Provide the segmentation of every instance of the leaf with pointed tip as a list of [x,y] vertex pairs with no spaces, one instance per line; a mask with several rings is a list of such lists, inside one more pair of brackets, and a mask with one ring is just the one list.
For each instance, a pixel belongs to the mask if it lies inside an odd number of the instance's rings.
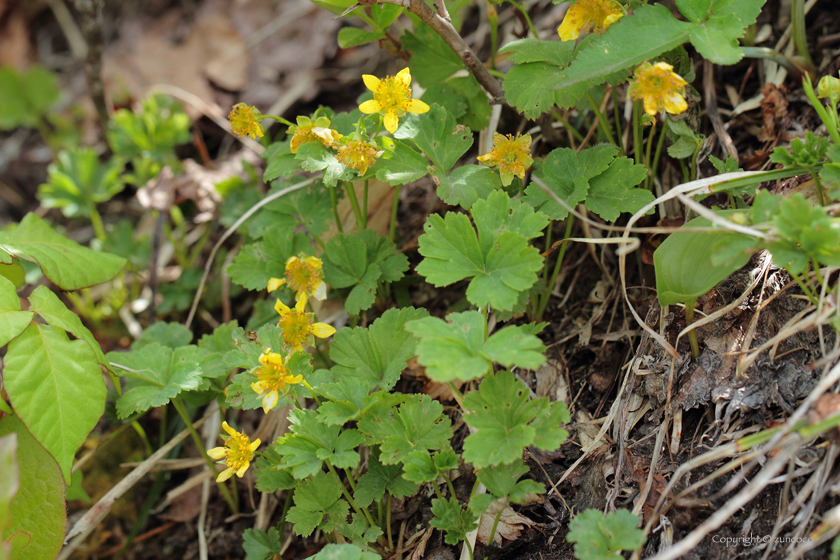
[[21,311],[20,301],[13,283],[4,277],[0,277],[0,347],[4,346],[10,341],[22,333],[31,322],[33,317],[33,311]]

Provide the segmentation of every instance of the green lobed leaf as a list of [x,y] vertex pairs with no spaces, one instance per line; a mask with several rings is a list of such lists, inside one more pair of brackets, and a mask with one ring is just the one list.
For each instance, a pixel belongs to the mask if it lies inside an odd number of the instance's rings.
[[317,411],[296,409],[290,412],[289,417],[291,433],[279,439],[271,446],[282,459],[280,467],[289,470],[295,478],[302,479],[319,472],[325,460],[329,460],[334,467],[346,468],[357,466],[360,458],[355,449],[364,439],[361,433],[354,429],[346,429],[342,430],[341,426],[328,426],[318,421]]
[[526,38],[509,43],[499,50],[499,54],[510,53],[509,59],[516,64],[508,71],[503,86],[507,101],[519,111],[529,118],[535,118],[553,106],[555,97],[554,88],[561,84],[559,80],[563,68],[568,65],[574,51],[574,42],[542,41],[531,38]]
[[448,382],[456,379],[467,380],[480,377],[491,370],[493,361],[508,367],[512,365],[533,369],[544,363],[543,344],[537,337],[514,326],[504,328],[484,340],[485,322],[483,315],[476,311],[449,314],[447,322],[435,317],[429,317],[411,322],[405,327],[421,340],[417,346],[418,361],[426,367],[426,374],[430,379],[440,382]]
[[475,165],[464,165],[456,168],[448,175],[437,172],[435,175],[440,183],[437,189],[437,195],[449,205],[459,205],[468,210],[478,200],[485,199],[493,192],[501,188],[502,184],[498,173],[487,167]]
[[80,245],[55,232],[43,219],[31,213],[26,215],[17,227],[9,232],[0,232],[0,249],[18,258],[38,264],[46,277],[64,290],[76,290],[105,282],[117,275],[126,263],[126,259],[106,253],[96,252]]
[[153,341],[139,349],[126,353],[111,352],[106,356],[118,369],[118,374],[126,378],[126,392],[117,402],[117,417],[123,419],[133,414],[166,404],[182,392],[199,389],[202,382],[202,371],[198,362],[198,347],[190,345],[172,349]]
[[56,162],[48,166],[47,183],[41,184],[38,190],[38,198],[45,208],[59,208],[66,217],[87,217],[91,215],[90,206],[107,201],[124,189],[124,181],[121,176],[125,164],[119,157],[112,158],[106,163],[100,163],[98,154],[91,148],[78,148],[71,151],[61,151],[57,156]]
[[294,496],[294,506],[289,509],[287,516],[287,520],[293,523],[293,531],[300,536],[309,536],[317,527],[326,532],[331,532],[339,522],[344,522],[349,511],[349,504],[341,498],[342,492],[342,484],[334,474],[320,471],[310,479],[301,484],[296,490]]
[[[532,500],[537,495],[546,492],[543,484],[530,479],[518,480],[522,476],[526,474],[531,470],[522,462],[521,458],[517,458],[512,464],[486,467],[478,471],[478,480],[483,484],[494,498],[514,503],[522,504]],[[472,498],[469,506],[477,513],[481,513],[485,508],[474,508]]]
[[131,346],[131,350],[140,350],[146,346],[155,343],[173,349],[188,345],[191,341],[193,336],[192,332],[181,323],[160,321],[153,324],[143,331],[141,338],[133,342]]
[[26,71],[20,73],[11,66],[0,67],[0,130],[11,130],[19,126],[35,127],[59,97],[59,91],[57,77],[54,73],[39,65],[33,65]]
[[411,148],[405,142],[394,140],[394,151],[386,154],[379,158],[373,168],[378,179],[393,186],[405,184],[419,179],[429,172],[430,165],[424,156]]
[[[696,21],[699,25],[691,28],[691,43],[703,57],[717,64],[733,64],[741,60],[743,56],[737,40],[744,36],[747,26],[754,24],[766,0],[739,0],[726,2],[722,1],[710,2],[707,11],[708,17],[703,21]],[[683,7],[692,2],[679,2],[681,12]],[[691,12],[692,16],[696,16],[700,4]]]
[[[19,487],[9,503],[11,525],[4,527],[0,524],[0,542],[8,542],[13,535],[19,538],[11,538],[11,558],[31,560],[55,560],[62,546],[66,527],[65,498],[65,485],[60,468],[47,451],[33,437],[17,416],[7,415],[0,419],[0,438],[16,433],[17,445],[16,455]],[[7,481],[8,471],[4,469],[0,480]]]
[[302,254],[308,255],[312,252],[310,238],[304,232],[295,232],[293,226],[282,224],[277,224],[264,231],[262,235],[263,239],[256,243],[245,245],[228,268],[226,272],[232,281],[250,290],[261,291],[266,289],[268,281],[272,278],[283,278],[285,273],[285,265],[288,258]]
[[323,171],[323,182],[330,187],[334,187],[338,181],[348,181],[352,179],[356,173],[355,169],[345,167],[337,158],[334,152],[319,142],[309,142],[298,147],[295,156],[304,170],[312,172]]
[[399,499],[415,494],[419,486],[403,478],[402,465],[384,465],[380,462],[378,449],[374,447],[369,458],[367,472],[359,478],[353,497],[357,507],[364,508],[382,499],[386,490],[392,496]]
[[[337,527],[338,532],[355,545],[367,548],[369,544],[377,540],[383,533],[382,529],[377,526],[369,527],[366,519],[361,514],[353,513],[352,518],[352,523],[340,522]],[[378,560],[379,556],[374,557]]]
[[[743,239],[753,242],[749,236],[720,228],[720,231],[698,232],[674,232],[654,252],[654,264],[656,272],[657,294],[661,305],[692,302],[710,290],[721,281],[746,264],[751,256],[747,253],[741,253],[724,262],[714,262],[713,257],[719,243],[734,244]],[[710,227],[711,223],[706,218],[698,217],[688,222],[684,227],[689,228]],[[738,212],[737,210],[716,212],[724,218]]]
[[355,378],[365,382],[365,395],[378,386],[380,390],[390,390],[396,384],[408,360],[414,357],[417,341],[405,327],[407,322],[428,316],[428,312],[424,309],[410,308],[390,309],[372,323],[369,328],[343,328],[335,334],[330,349],[330,357],[335,364],[331,370],[336,379],[344,381]]
[[33,318],[33,311],[22,311],[20,305],[20,300],[17,294],[14,284],[5,277],[0,277],[0,347],[4,346],[24,331],[31,322]]
[[441,476],[458,467],[458,455],[449,447],[437,452],[433,458],[427,449],[417,449],[406,456],[403,460],[403,465],[404,471],[403,475],[405,479],[418,484],[435,481]]
[[[634,164],[631,159],[624,157],[618,157],[610,164],[609,168],[589,181],[589,189],[585,203],[587,209],[597,214],[609,222],[615,221],[622,212],[635,213],[646,205],[654,200],[653,194],[647,189],[634,187],[642,182],[647,177],[647,170],[644,165]],[[652,209],[647,213],[653,213]]]
[[[696,25],[677,20],[665,6],[656,4],[641,6],[631,15],[623,17],[604,33],[593,37],[587,45],[581,49],[568,68],[557,77],[554,91],[556,104],[564,108],[570,107],[583,97],[587,90],[604,82],[619,83],[625,79],[626,70],[685,43]],[[541,87],[535,83],[532,87]]]
[[454,116],[438,105],[432,105],[427,113],[407,115],[394,135],[395,139],[411,140],[432,162],[440,173],[447,173],[460,158],[473,145],[473,136],[471,131],[467,128],[457,124]]
[[417,80],[419,84],[425,88],[444,82],[458,71],[465,69],[464,64],[458,56],[434,30],[424,23],[414,26],[413,32],[405,32],[401,38],[402,47],[410,52],[409,68],[413,79]]
[[637,549],[643,545],[646,539],[642,530],[637,528],[640,519],[627,510],[620,509],[605,516],[599,510],[587,509],[571,519],[567,536],[567,541],[575,543],[575,555],[580,558],[602,559],[606,560],[620,556],[620,551]]
[[477,391],[468,392],[464,399],[464,408],[471,413],[464,418],[475,431],[464,442],[463,458],[479,468],[512,463],[521,457],[524,448],[532,444],[542,449],[553,450],[560,446],[569,434],[559,427],[561,423],[569,421],[570,417],[565,404],[561,402],[550,403],[546,397],[529,400],[529,391],[524,383],[515,379],[512,372],[503,371],[484,378]]
[[393,242],[369,229],[352,234],[339,233],[330,240],[322,257],[325,282],[335,288],[352,288],[345,301],[345,308],[349,314],[356,315],[373,305],[378,281],[393,282],[402,278],[404,271],[408,269],[408,260],[404,254],[396,253],[396,247]]
[[365,551],[353,544],[328,544],[315,555],[310,557],[309,560],[378,560],[380,556],[372,552]]
[[280,490],[293,489],[298,483],[291,474],[286,470],[279,467],[282,458],[273,447],[269,446],[257,458],[254,464],[255,487],[261,492],[272,493]]
[[3,371],[5,388],[16,413],[34,436],[58,462],[65,480],[69,485],[71,467],[76,452],[96,425],[104,411],[106,392],[100,369],[90,345],[82,340],[69,340],[65,331],[57,327],[32,323],[9,344]]
[[827,212],[821,207],[815,207],[798,192],[792,196],[781,201],[772,221],[777,233],[765,242],[767,249],[771,254],[775,263],[798,275],[810,268],[811,261],[830,266],[838,266],[840,262],[840,221],[830,218]]
[[476,528],[478,519],[470,510],[466,510],[462,508],[456,497],[451,497],[449,500],[433,499],[431,510],[433,517],[429,523],[432,527],[445,532],[445,542],[451,545],[455,545],[462,541],[466,540],[466,534]]
[[246,560],[269,560],[274,558],[279,555],[282,549],[282,536],[276,527],[271,527],[267,531],[251,529],[246,529],[243,534],[243,547],[246,553]]
[[427,395],[413,395],[407,401],[385,413],[374,416],[367,416],[357,423],[359,430],[381,444],[381,462],[386,465],[392,465],[401,462],[404,457],[416,449],[437,450],[449,445],[449,440],[452,436],[451,422],[443,413],[443,407],[438,401],[434,401]]
[[[316,182],[312,186],[289,193],[263,207],[250,221],[248,227],[249,235],[256,239],[268,234],[283,234],[284,231],[296,229],[302,225],[311,236],[318,237],[328,230],[333,220],[332,209],[328,189],[322,182]],[[288,187],[288,183],[277,181],[272,186],[269,194],[277,192]],[[295,238],[301,234],[296,232]]]
[[300,170],[301,166],[300,162],[295,158],[295,154],[291,154],[290,145],[290,138],[282,142],[275,142],[269,145],[262,156],[266,161],[266,169],[263,176],[263,180],[267,183],[273,181],[282,176],[288,179],[296,172]]

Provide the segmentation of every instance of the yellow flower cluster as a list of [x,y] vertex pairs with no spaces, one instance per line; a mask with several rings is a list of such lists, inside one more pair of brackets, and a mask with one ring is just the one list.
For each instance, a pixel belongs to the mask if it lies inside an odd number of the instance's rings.
[[374,99],[363,102],[359,107],[361,112],[367,114],[378,113],[383,116],[383,122],[386,129],[393,134],[398,128],[398,119],[407,113],[423,114],[431,108],[425,103],[419,100],[411,98],[412,93],[411,86],[411,77],[409,69],[405,68],[393,76],[387,76],[382,80],[372,75],[363,75],[363,79],[366,86],[373,94]]
[[278,404],[280,393],[287,394],[291,385],[301,383],[304,378],[300,375],[292,375],[286,366],[291,353],[284,359],[282,354],[272,352],[267,347],[259,359],[261,365],[256,372],[258,381],[251,385],[252,390],[261,397],[263,411],[267,413]]
[[531,138],[529,134],[524,135],[518,134],[514,137],[510,134],[506,136],[494,132],[494,147],[486,154],[477,158],[481,162],[489,166],[498,166],[502,183],[506,186],[510,185],[514,176],[524,179],[527,169],[533,165],[533,160],[530,153]]
[[329,147],[334,143],[341,139],[342,135],[335,130],[329,128],[330,124],[330,120],[326,117],[322,116],[317,118],[313,122],[309,117],[303,116],[299,116],[296,120],[297,124],[288,128],[287,133],[292,135],[290,146],[291,153],[295,153],[300,145],[310,142],[319,141],[325,146]]
[[264,136],[264,129],[260,122],[262,118],[261,112],[254,107],[244,103],[240,103],[233,106],[228,117],[232,132],[239,137],[245,135],[255,139],[260,138]]
[[260,439],[251,442],[248,436],[233,429],[224,421],[221,426],[229,435],[223,447],[217,447],[206,451],[209,457],[228,467],[217,476],[216,482],[223,482],[229,479],[234,473],[241,479],[249,467],[255,451],[262,444]]
[[642,100],[645,112],[652,116],[663,110],[671,114],[678,114],[687,110],[687,103],[683,95],[684,89],[687,83],[682,77],[674,72],[672,66],[664,62],[653,64],[647,61],[636,68],[634,72],[634,78],[631,82],[628,91],[633,100]]

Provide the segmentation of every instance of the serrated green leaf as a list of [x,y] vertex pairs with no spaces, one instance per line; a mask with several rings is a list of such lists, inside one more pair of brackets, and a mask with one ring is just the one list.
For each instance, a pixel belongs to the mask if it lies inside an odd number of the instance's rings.
[[446,85],[450,86],[455,96],[467,104],[465,111],[459,115],[454,111],[450,111],[457,119],[459,123],[473,130],[482,130],[487,128],[492,111],[489,98],[473,75],[451,77],[446,81]]
[[[647,175],[647,170],[644,165],[635,164],[629,158],[619,157],[612,162],[607,170],[589,180],[589,189],[585,202],[587,209],[597,214],[609,222],[615,221],[622,212],[634,213],[655,199],[650,190],[639,188],[633,188],[644,180]],[[652,208],[648,213],[654,212]]]
[[384,465],[379,461],[379,451],[375,447],[369,458],[367,472],[359,478],[354,495],[354,500],[357,506],[363,508],[382,499],[386,490],[395,498],[400,499],[415,494],[418,489],[417,485],[403,478],[401,465]]
[[393,242],[372,230],[368,229],[352,234],[339,233],[330,240],[322,257],[325,282],[335,288],[352,288],[345,301],[345,308],[350,315],[358,315],[361,310],[367,309],[374,303],[377,281],[393,282],[402,278],[404,271],[408,269],[408,261],[406,256],[395,252],[396,248]]
[[275,527],[271,527],[267,532],[262,530],[246,529],[243,535],[243,547],[246,553],[246,560],[269,560],[280,554],[282,547],[282,535]]
[[814,206],[799,193],[781,201],[775,214],[771,220],[776,228],[776,235],[765,241],[765,246],[772,256],[775,263],[798,275],[807,270],[812,261],[829,266],[837,266],[840,262],[840,223],[835,219],[831,219],[823,208]]
[[34,436],[56,459],[68,485],[70,481],[70,471],[75,453],[99,420],[104,410],[106,390],[96,357],[88,343],[82,340],[69,341],[65,330],[55,327],[31,323],[19,336],[10,342],[4,362],[4,386],[16,413]]
[[438,477],[445,474],[449,471],[458,467],[458,455],[449,447],[437,452],[433,458],[427,449],[418,449],[410,453],[403,459],[404,477],[407,480],[419,484],[436,481]]
[[696,25],[677,20],[665,6],[656,4],[641,6],[631,15],[623,17],[604,33],[596,36],[582,49],[569,66],[556,81],[555,102],[564,109],[570,107],[582,98],[587,90],[606,81],[618,83],[623,80],[626,70],[685,43]]
[[274,447],[268,445],[254,463],[254,468],[255,486],[261,492],[273,493],[279,490],[291,489],[295,487],[298,483],[288,471],[279,467],[283,457],[279,455]]
[[498,55],[510,53],[509,60],[517,64],[537,62],[547,62],[555,66],[564,67],[571,61],[574,51],[574,41],[542,41],[531,37],[512,41],[499,49]]
[[326,532],[331,532],[339,522],[346,521],[346,517],[349,511],[349,504],[341,499],[342,491],[342,484],[334,474],[320,471],[311,479],[306,481],[296,489],[294,497],[295,505],[288,510],[287,520],[293,523],[293,531],[300,536],[309,536],[317,527]]
[[288,225],[278,224],[263,232],[263,239],[259,242],[253,244],[245,245],[228,268],[226,272],[232,281],[250,290],[258,291],[265,290],[270,278],[283,278],[285,271],[285,264],[289,257],[303,253],[307,255],[311,253],[311,241],[304,232],[294,232],[294,228]]
[[454,116],[438,105],[432,105],[429,111],[423,114],[408,114],[394,135],[395,139],[411,140],[432,162],[440,172],[444,173],[449,171],[466,151],[472,146],[473,138],[471,131],[467,128],[456,129],[457,124]]
[[637,528],[640,519],[627,510],[620,509],[605,516],[598,510],[588,509],[574,516],[570,522],[567,541],[575,543],[575,555],[579,558],[588,558],[600,560],[608,560],[620,556],[620,551],[637,549],[643,545],[646,539],[642,530]]
[[346,167],[338,160],[334,151],[326,147],[319,142],[309,142],[298,147],[295,156],[304,170],[312,172],[323,171],[323,180],[326,185],[331,186],[335,186],[338,181],[348,181],[352,179],[356,173],[354,169]]
[[[660,302],[663,306],[678,303],[690,303],[710,290],[721,281],[746,264],[750,257],[747,253],[734,256],[731,260],[714,264],[712,259],[717,243],[734,243],[743,238],[751,239],[747,235],[720,228],[720,231],[698,232],[674,232],[654,251],[654,264],[656,272],[657,294]],[[685,228],[711,227],[711,222],[705,218],[698,217],[685,224]],[[736,210],[717,212],[723,217],[739,212]]]
[[[250,370],[246,370],[233,376],[225,388],[225,401],[227,405],[233,408],[241,410],[254,410],[262,407],[262,397],[252,389],[252,385],[260,381],[254,371]],[[276,406],[281,408],[290,403],[283,395],[280,395]]]
[[[547,187],[570,207],[574,208],[578,203],[586,199],[590,187],[589,181],[608,169],[610,164],[618,153],[618,149],[614,146],[602,144],[577,152],[568,148],[559,148],[552,151],[541,165],[536,166],[535,176],[543,181]],[[547,214],[552,220],[562,220],[568,216],[568,211],[557,203],[536,184],[532,182],[526,189],[525,201],[536,209]]]
[[19,126],[35,127],[39,121],[59,97],[59,90],[56,75],[40,65],[33,65],[27,71],[19,73],[11,66],[0,67],[0,130],[11,130]]
[[231,335],[239,328],[236,320],[218,327],[210,334],[203,335],[198,344],[199,348],[198,356],[203,377],[212,379],[226,376],[232,368],[224,362],[224,355],[228,352],[237,350]]
[[466,540],[466,534],[476,528],[478,518],[470,510],[466,510],[462,508],[456,497],[451,497],[449,500],[433,499],[431,509],[433,517],[429,523],[433,527],[445,532],[445,541],[447,544],[454,545]]
[[407,455],[416,449],[436,450],[449,445],[449,439],[453,436],[449,418],[443,415],[443,406],[437,401],[432,401],[428,395],[415,395],[397,408],[391,409],[390,413],[373,416],[367,416],[358,423],[359,430],[381,444],[381,454],[380,459],[384,465],[392,465],[398,463]]
[[39,186],[38,198],[45,208],[60,208],[65,217],[90,217],[91,205],[108,201],[125,187],[121,174],[125,165],[120,158],[115,157],[104,163],[100,163],[98,154],[91,148],[78,148],[72,151],[61,151],[57,156],[56,161],[48,166],[47,182]]
[[448,382],[456,379],[467,380],[482,376],[489,371],[494,361],[506,366],[514,365],[534,369],[546,360],[542,353],[543,346],[538,338],[515,327],[507,327],[494,334],[485,342],[484,338],[485,322],[483,315],[475,311],[448,315],[449,323],[433,316],[414,321],[405,326],[420,339],[417,347],[418,361],[426,367],[426,375],[437,382]]
[[140,349],[125,353],[110,352],[106,357],[118,368],[117,373],[126,378],[126,392],[117,402],[117,417],[123,419],[137,412],[142,412],[150,408],[164,405],[184,391],[198,390],[202,383],[202,372],[198,362],[198,346],[183,346],[173,349],[153,341]]
[[335,334],[330,349],[330,357],[335,364],[331,370],[335,378],[343,380],[357,378],[365,382],[366,394],[378,386],[380,390],[390,390],[396,383],[408,360],[415,356],[416,340],[404,326],[408,322],[429,315],[424,309],[404,308],[389,310],[371,324],[369,328],[343,328]]
[[64,290],[75,290],[99,284],[109,280],[118,274],[126,263],[126,259],[107,253],[96,252],[80,245],[55,232],[45,221],[33,213],[25,216],[18,226],[9,232],[0,232],[0,249],[20,259],[38,264],[46,277]]
[[[367,522],[363,515],[353,513],[351,524],[343,523],[339,523],[337,527],[338,532],[353,543],[359,546],[366,547],[371,543],[377,540],[384,532],[377,526],[369,527]],[[379,556],[377,554],[374,560],[378,560]]]
[[546,62],[516,64],[507,72],[503,87],[506,100],[518,111],[529,119],[534,119],[554,106],[557,95],[554,89],[562,84],[563,73],[561,69]]
[[755,23],[765,0],[739,0],[727,2],[718,1],[710,4],[705,21],[691,29],[691,42],[702,56],[717,64],[733,64],[739,61],[743,56],[737,41],[744,35],[746,27]]
[[550,403],[546,397],[529,400],[529,390],[523,382],[515,380],[513,372],[503,371],[484,378],[478,390],[467,393],[464,399],[464,408],[471,413],[464,418],[476,431],[465,439],[463,457],[479,468],[512,463],[521,457],[524,448],[532,444],[548,450],[556,449],[569,434],[558,425],[569,420],[569,414],[565,404],[561,402]]
[[[31,560],[55,560],[63,544],[66,522],[65,485],[60,468],[47,451],[33,437],[17,416],[7,415],[0,419],[0,438],[16,433],[17,445],[16,455],[18,478],[17,491],[8,503],[12,523],[5,527],[0,524],[0,542],[7,542],[11,539],[11,558]],[[17,534],[30,536],[22,539],[11,538]],[[4,470],[0,479],[7,480],[8,471]]]
[[487,167],[475,165],[463,165],[452,170],[449,175],[439,173],[435,174],[440,184],[437,188],[437,195],[449,205],[458,205],[469,210],[475,202],[481,199],[485,199],[493,192],[501,188],[502,184],[498,173]]
[[355,429],[342,430],[341,426],[327,426],[319,421],[316,411],[295,409],[290,413],[291,433],[276,441],[271,447],[282,459],[280,467],[289,470],[295,478],[301,479],[319,472],[324,461],[328,460],[336,467],[347,468],[358,465],[359,456],[355,449],[365,438]]
[[[272,231],[281,232],[285,229],[294,230],[300,226],[304,227],[311,236],[318,237],[328,230],[333,220],[332,209],[328,189],[321,182],[317,182],[310,187],[298,190],[288,194],[266,205],[249,221],[248,232],[250,236],[256,239],[268,234]],[[288,187],[288,183],[277,181],[272,186],[270,193],[274,193]],[[302,233],[298,232],[295,237]]]
[[[512,464],[486,467],[478,471],[478,479],[496,499],[501,499],[520,504],[528,502],[534,495],[545,493],[544,485],[533,480],[527,479],[519,481],[519,478],[531,470],[518,457]],[[485,507],[480,510],[473,508],[476,513],[481,513]]]
[[317,554],[311,557],[307,560],[377,560],[381,557],[373,552],[364,551],[356,545],[350,544],[328,544]]
[[31,322],[33,318],[33,311],[21,311],[20,301],[13,283],[4,277],[0,277],[0,347],[4,346],[24,331]]
[[135,351],[140,350],[146,346],[155,343],[173,349],[186,346],[191,342],[193,336],[192,332],[180,323],[159,321],[155,323],[144,330],[140,338],[131,344],[131,349]]
[[262,155],[266,162],[266,169],[263,176],[264,182],[271,182],[281,176],[287,178],[291,178],[296,171],[300,170],[301,166],[299,162],[291,152],[290,147],[290,138],[283,142],[275,142],[270,145]]
[[417,80],[420,85],[427,88],[442,82],[460,70],[465,69],[464,64],[458,56],[437,33],[424,23],[414,26],[413,32],[404,33],[401,40],[404,49],[408,50],[411,54],[409,65],[412,77]]
[[408,183],[419,179],[429,172],[429,162],[419,153],[409,147],[406,143],[395,140],[394,151],[379,158],[373,168],[377,178],[382,181],[394,186]]

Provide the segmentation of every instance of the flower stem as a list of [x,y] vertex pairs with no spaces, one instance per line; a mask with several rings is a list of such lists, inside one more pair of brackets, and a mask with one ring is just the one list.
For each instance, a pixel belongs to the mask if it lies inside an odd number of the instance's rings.
[[397,222],[397,214],[399,202],[399,198],[401,191],[402,185],[397,185],[394,191],[390,223],[389,228],[389,238],[392,242],[395,241]]
[[[568,243],[562,243],[555,265],[550,278],[546,286],[546,291],[541,298],[538,309],[536,310],[535,321],[541,321],[548,302],[551,295],[551,291],[558,275],[567,249]],[[569,238],[572,228],[574,219],[571,213],[567,218],[567,224],[563,239]]]
[[390,550],[394,550],[391,522],[392,496],[389,491],[387,494],[388,499],[387,500],[386,519],[385,524],[386,524],[388,544]]
[[650,189],[650,183],[652,179],[654,172],[650,165],[651,161],[651,157],[653,141],[655,135],[656,129],[656,122],[654,119],[654,123],[651,127],[648,138],[646,151],[645,158],[645,166],[647,170],[646,184],[648,185],[648,189]]
[[806,75],[805,80],[803,80],[803,88],[808,98],[821,120],[825,125],[829,134],[836,145],[840,145],[840,132],[832,119],[826,111],[823,103],[819,101],[814,91],[810,76]]
[[658,171],[661,153],[664,142],[665,134],[665,126],[667,126],[667,123],[663,123],[663,127],[660,133],[655,152],[653,163],[649,177],[648,190],[653,190],[654,184],[653,178]]
[[588,91],[586,93],[586,97],[598,121],[599,126],[609,142],[614,145],[617,145],[611,131],[611,127],[606,118],[600,110],[597,104]]
[[642,153],[643,149],[642,145],[641,124],[641,101],[635,101],[633,107],[633,117],[634,159],[636,164],[642,164]]
[[[690,343],[692,354],[695,359],[699,357],[700,354],[699,347],[696,335],[696,328],[688,332],[689,343]],[[694,322],[694,305],[696,300],[693,300],[685,302],[685,310],[686,326],[688,326]]]
[[[176,400],[171,400],[172,404],[184,422],[189,431],[196,446],[211,472],[217,472],[213,461],[209,456],[197,432],[182,403]],[[217,483],[220,492],[234,514],[238,514],[238,506],[230,493],[224,483]]]
[[332,186],[334,187],[328,187],[330,192],[332,208],[333,208],[334,217],[336,224],[338,233],[343,233],[342,225],[337,206],[337,198],[335,190],[338,187]]
[[279,529],[280,534],[283,535],[285,528],[286,517],[289,510],[291,506],[292,500],[294,493],[294,488],[288,490],[286,498],[280,518],[277,525]]
[[106,235],[100,213],[98,211],[95,204],[92,200],[88,200],[88,206],[92,225],[98,240],[103,241],[106,239]]
[[325,460],[325,463],[329,470],[339,481],[344,497],[355,511],[366,519],[371,528],[375,525],[369,512],[365,509],[360,509],[355,503],[352,497],[344,484],[340,482],[340,477],[329,460]]
[[539,39],[539,35],[530,18],[524,6],[513,0],[506,0],[511,4],[519,10],[522,14],[531,32],[536,39]]
[[618,88],[613,85],[612,91],[614,110],[615,127],[618,144],[623,154],[626,156],[626,147],[624,147],[622,130],[620,124],[620,112],[618,102]]
[[364,223],[363,228],[365,229],[367,228],[368,206],[369,182],[370,181],[366,179],[364,183],[363,198],[363,217]]
[[810,69],[814,69],[814,64],[809,52],[807,43],[805,21],[804,0],[793,0],[791,7],[791,22],[793,41],[798,54],[805,62]]
[[488,546],[492,544],[498,524],[500,520],[503,510],[499,511],[494,520],[490,533],[488,540]]
[[355,216],[357,229],[365,229],[364,221],[362,215],[358,200],[353,183],[349,182],[345,182],[344,187],[349,199]]

